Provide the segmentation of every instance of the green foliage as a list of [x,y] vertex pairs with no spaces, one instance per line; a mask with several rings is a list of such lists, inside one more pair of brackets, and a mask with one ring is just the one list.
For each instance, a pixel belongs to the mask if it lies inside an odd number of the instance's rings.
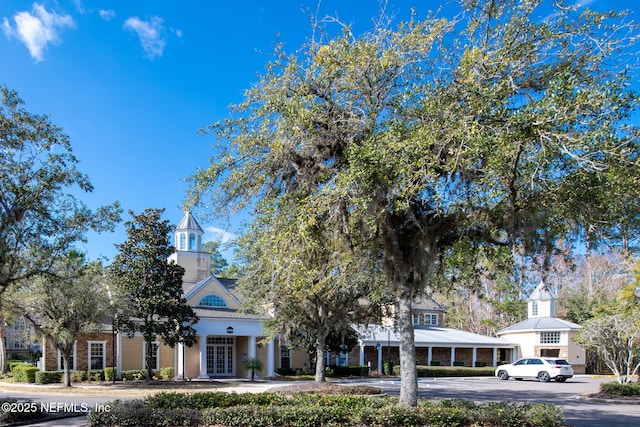
[[455,399],[445,399],[440,402],[421,401],[417,408],[399,407],[395,398],[373,398],[361,396],[328,395],[296,393],[290,398],[278,393],[232,393],[214,392],[189,394],[177,393],[158,393],[142,400],[112,403],[110,412],[90,412],[89,418],[90,425],[114,426],[119,425],[183,425],[187,426],[206,425],[259,427],[268,426],[297,426],[301,427],[334,426],[361,426],[394,427],[398,425],[460,426],[519,427],[525,425],[531,427],[561,427],[563,419],[561,409],[555,406],[543,404],[525,404],[499,403],[477,404],[473,402]]
[[173,378],[174,377],[174,373],[175,371],[173,367],[162,367],[160,370],[160,374],[161,378],[165,380],[169,380]]
[[41,419],[45,414],[40,411],[40,405],[30,400],[21,400],[19,403],[17,399],[11,398],[0,398],[0,404],[4,409],[4,404],[15,405],[20,404],[22,408],[28,408],[28,410],[16,410],[10,411],[6,410],[0,411],[0,425],[25,425],[34,424],[33,421]]
[[249,372],[250,372],[252,382],[254,380],[256,372],[258,372],[262,371],[263,366],[261,361],[257,358],[253,357],[252,358],[248,358],[242,361],[243,365],[243,367]]
[[[391,295],[396,305],[401,344],[401,403],[415,404],[417,393],[414,346],[411,328],[411,302],[427,287],[477,289],[487,275],[492,275],[490,249],[508,247],[510,259],[495,263],[518,281],[532,264],[546,270],[561,241],[578,237],[589,244],[589,252],[601,242],[624,246],[631,236],[637,235],[640,194],[637,170],[640,151],[636,127],[629,124],[639,108],[639,99],[631,87],[638,70],[632,66],[638,26],[620,13],[599,13],[566,7],[552,0],[501,0],[493,1],[460,1],[455,20],[434,14],[390,28],[381,24],[369,32],[354,35],[347,26],[332,39],[314,40],[290,54],[280,48],[258,83],[246,92],[244,101],[233,108],[232,117],[208,127],[225,145],[218,148],[210,166],[195,173],[189,202],[233,210],[254,207],[253,223],[246,234],[247,254],[246,295],[254,294],[252,308],[268,305],[276,311],[273,327],[279,333],[305,321],[304,330],[315,332],[320,345],[328,333],[321,324],[334,326],[340,322],[316,317],[338,306],[342,319],[355,298],[341,298],[341,291],[366,290],[370,301],[381,301],[383,295]],[[317,320],[299,316],[312,312]],[[319,356],[317,374],[323,371]]]
[[152,342],[159,337],[163,342],[172,347],[181,342],[190,347],[196,342],[196,332],[193,325],[199,320],[192,308],[187,304],[183,294],[182,281],[184,270],[181,266],[166,260],[175,250],[170,244],[169,235],[172,229],[167,220],[160,220],[164,209],[146,209],[143,213],[137,215],[130,211],[133,219],[125,223],[127,239],[124,243],[117,245],[119,251],[109,269],[110,277],[119,295],[127,303],[117,305],[127,310],[117,314],[117,322],[119,330],[131,336],[138,332],[142,335],[146,343],[146,364],[149,378],[153,377],[151,360]]
[[121,375],[123,380],[139,380],[146,379],[148,374],[146,370],[124,370],[126,371],[122,371]]
[[636,382],[631,382],[626,384],[622,384],[618,382],[610,382],[606,383],[600,383],[600,392],[618,396],[640,396],[640,383]]
[[115,377],[116,373],[116,370],[112,367],[108,367],[104,369],[104,377],[105,381],[113,381]]
[[440,367],[439,365],[425,366],[421,366],[417,366],[418,377],[454,377],[493,376],[495,372],[495,368],[491,367],[478,367],[474,368],[468,367],[450,367],[446,366]]
[[[36,331],[44,336],[66,358],[72,354],[74,344],[81,333],[101,329],[101,323],[109,313],[109,297],[104,279],[104,271],[100,261],[86,262],[84,254],[71,250],[64,258],[60,257],[50,267],[51,273],[35,277],[19,289],[6,294],[7,301],[11,303],[10,311],[16,315],[22,315]],[[70,374],[67,366],[65,370],[65,385],[70,386]]]
[[369,366],[333,366],[327,367],[332,370],[332,375],[327,376],[332,376],[344,378],[346,377],[367,376],[369,375]]
[[228,263],[225,259],[220,252],[220,242],[216,241],[207,241],[202,246],[202,252],[208,253],[211,255],[210,266],[210,274],[220,278],[222,272],[228,267]]
[[[15,290],[39,275],[57,273],[50,268],[70,250],[80,242],[86,241],[86,234],[92,230],[98,232],[112,230],[120,218],[121,209],[117,201],[92,212],[76,195],[92,192],[93,188],[87,176],[77,169],[78,161],[72,152],[68,136],[45,115],[31,114],[23,108],[23,101],[16,92],[0,84],[0,231],[0,315],[0,321],[4,323],[3,307],[14,308],[14,303],[6,304],[3,300],[6,290]],[[0,374],[5,370],[5,356],[4,341],[0,341]]]
[[36,373],[40,371],[39,368],[29,364],[18,364],[13,366],[12,373],[14,381],[18,382],[31,383],[35,383],[36,379]]
[[38,371],[35,375],[35,383],[40,384],[61,383],[63,378],[63,371]]

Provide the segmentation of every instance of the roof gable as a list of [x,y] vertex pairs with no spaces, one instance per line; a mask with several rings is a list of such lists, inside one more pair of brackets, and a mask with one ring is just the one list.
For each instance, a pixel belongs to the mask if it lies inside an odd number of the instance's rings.
[[213,276],[211,276],[206,279],[198,283],[185,292],[185,298],[190,306],[195,307],[225,308],[235,310],[239,309],[241,304],[237,297],[233,295],[230,291],[235,285],[235,280],[229,279],[218,279]]

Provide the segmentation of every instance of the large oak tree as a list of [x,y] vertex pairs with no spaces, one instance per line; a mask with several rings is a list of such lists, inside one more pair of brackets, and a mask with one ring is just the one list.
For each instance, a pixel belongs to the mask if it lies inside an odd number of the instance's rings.
[[[32,114],[23,108],[23,102],[16,92],[0,84],[0,313],[2,313],[2,295],[10,288],[21,282],[31,280],[43,274],[54,274],[56,264],[77,244],[86,240],[87,231],[93,230],[98,232],[112,230],[116,222],[120,221],[121,210],[118,203],[92,211],[78,199],[78,194],[91,192],[93,188],[87,176],[77,169],[78,161],[72,151],[68,136],[45,115]],[[0,372],[4,371],[4,338],[0,338]]]
[[431,15],[389,28],[381,18],[373,30],[357,36],[345,25],[341,33],[326,40],[312,40],[294,54],[280,49],[257,84],[247,91],[243,102],[235,106],[231,117],[208,128],[222,140],[211,166],[194,174],[190,197],[199,203],[238,208],[250,206],[256,199],[278,208],[270,213],[274,224],[285,224],[291,199],[307,208],[309,221],[323,220],[348,253],[360,247],[385,275],[388,291],[394,296],[397,327],[401,337],[401,404],[417,404],[417,380],[411,301],[426,289],[450,286],[458,276],[472,278],[482,248],[505,247],[522,263],[513,265],[514,277],[526,266],[526,257],[538,253],[543,269],[556,251],[558,239],[577,232],[589,243],[637,225],[637,204],[626,204],[624,200],[638,200],[638,164],[639,144],[629,119],[637,109],[638,98],[630,88],[635,70],[625,58],[637,35],[637,28],[620,13],[580,12],[553,0],[460,0],[458,14],[452,18]]

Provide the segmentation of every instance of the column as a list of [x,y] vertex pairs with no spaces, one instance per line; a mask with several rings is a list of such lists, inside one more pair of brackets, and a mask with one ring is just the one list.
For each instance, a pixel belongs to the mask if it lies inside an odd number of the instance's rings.
[[472,365],[470,366],[474,367],[476,366],[477,356],[477,349],[478,348],[474,347],[472,349]]
[[455,356],[456,351],[456,347],[451,347],[450,364],[450,366],[454,366]]
[[207,347],[206,343],[207,341],[207,337],[201,335],[197,338],[199,338],[199,374],[198,378],[204,379],[205,378],[209,378],[207,373],[206,354]]
[[429,346],[428,349],[428,356],[427,365],[430,366],[431,366],[432,362],[432,351],[433,347]]
[[275,376],[275,350],[274,339],[272,338],[268,341],[267,346],[267,377],[271,377]]
[[254,336],[249,336],[248,345],[248,351],[247,353],[249,358],[255,358],[256,356],[256,337]]
[[377,363],[378,374],[381,375],[383,371],[382,368],[382,346],[379,344],[376,345],[377,349],[377,357],[378,365]]
[[186,378],[184,370],[184,363],[185,365],[184,355],[185,347],[183,343],[179,343],[177,347],[177,371],[176,369],[177,374],[176,378],[182,379],[183,380]]
[[363,342],[361,340],[359,343],[359,366],[364,366],[365,364],[365,347]]
[[116,358],[116,367],[117,377],[121,378],[122,366],[122,336],[120,332],[117,332],[117,337]]
[[492,366],[496,367],[497,365],[497,348],[493,348],[492,362]]

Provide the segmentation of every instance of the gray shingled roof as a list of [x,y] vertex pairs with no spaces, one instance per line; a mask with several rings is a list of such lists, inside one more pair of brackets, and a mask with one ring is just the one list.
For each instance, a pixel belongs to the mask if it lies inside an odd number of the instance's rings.
[[176,231],[181,230],[195,230],[204,233],[204,231],[189,211],[187,211],[179,224],[176,229]]
[[[416,327],[414,332],[415,336],[415,345],[419,347],[426,345],[433,346],[456,347],[471,347],[476,346],[499,347],[507,347],[511,348],[517,345],[502,338],[497,338],[450,328],[438,327]],[[371,345],[376,343],[385,344],[389,340],[392,345],[398,345],[400,338],[399,334],[392,328],[386,328],[379,325],[373,325],[367,328],[361,328],[357,329],[361,338],[366,345]]]
[[544,330],[577,330],[581,328],[580,325],[567,321],[553,317],[533,317],[535,318],[530,318],[508,327],[499,331],[498,336],[508,332],[518,332]]

